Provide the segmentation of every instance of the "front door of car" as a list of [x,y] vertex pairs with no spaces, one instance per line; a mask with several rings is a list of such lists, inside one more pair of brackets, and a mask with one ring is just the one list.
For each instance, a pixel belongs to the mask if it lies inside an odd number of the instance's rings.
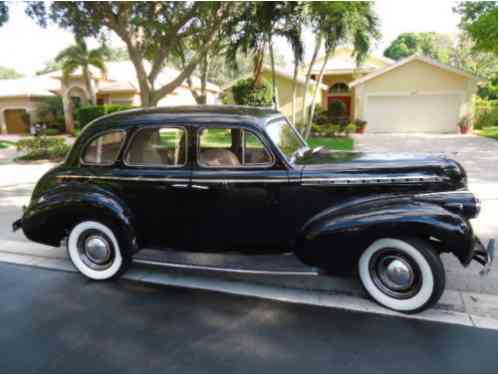
[[191,230],[189,223],[191,209],[190,204],[190,193],[191,165],[188,156],[189,127],[181,125],[165,125],[163,126],[147,126],[139,128],[131,135],[131,139],[123,155],[123,164],[118,174],[122,177],[123,194],[130,205],[135,216],[138,228],[139,240],[144,247],[163,248],[181,248],[188,247],[187,243],[191,236]]
[[197,240],[196,251],[229,251],[233,250],[253,252],[270,250],[285,247],[285,236],[279,228],[279,211],[280,189],[288,182],[288,172],[275,158],[264,138],[257,135],[254,131],[237,127],[210,126],[198,129],[196,140],[196,164],[192,172],[192,198],[195,203],[195,221]]

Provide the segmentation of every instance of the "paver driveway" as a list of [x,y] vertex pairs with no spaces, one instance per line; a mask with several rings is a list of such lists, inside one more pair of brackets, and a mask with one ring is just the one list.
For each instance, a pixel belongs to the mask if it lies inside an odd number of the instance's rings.
[[[498,141],[488,138],[471,135],[439,135],[417,134],[367,134],[356,137],[355,149],[359,151],[376,152],[400,152],[444,154],[460,162],[465,168],[468,174],[470,183],[475,185],[481,183],[498,184]],[[498,191],[496,191],[496,199],[498,196]]]
[[[399,152],[443,154],[460,162],[467,171],[469,182],[469,189],[473,192],[483,201],[482,212],[477,219],[472,220],[477,235],[486,241],[492,238],[498,239],[498,141],[488,138],[471,135],[439,135],[417,134],[366,134],[356,136],[355,151],[376,152]],[[452,289],[484,292],[498,294],[498,262],[495,262],[491,275],[485,278],[478,276],[477,272],[479,268],[476,264],[472,264],[469,268],[465,269],[460,266],[454,257],[444,256],[444,264],[448,269],[447,284]]]

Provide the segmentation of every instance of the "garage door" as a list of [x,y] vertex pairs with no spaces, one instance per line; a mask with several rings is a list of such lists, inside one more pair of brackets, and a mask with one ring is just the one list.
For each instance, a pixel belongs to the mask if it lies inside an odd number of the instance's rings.
[[29,128],[26,121],[27,111],[20,109],[13,109],[9,110],[5,110],[4,113],[6,124],[7,132],[8,134],[27,133],[29,132]]
[[461,99],[461,95],[411,95],[409,96],[369,96],[367,102],[365,116],[368,123],[368,132],[373,133],[408,133],[412,132],[425,133],[453,133],[457,131],[457,124],[459,116],[459,111]]

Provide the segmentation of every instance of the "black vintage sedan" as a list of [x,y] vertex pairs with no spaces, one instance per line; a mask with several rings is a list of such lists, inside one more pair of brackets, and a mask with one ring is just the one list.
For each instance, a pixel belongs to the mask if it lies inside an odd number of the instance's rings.
[[[128,111],[100,118],[86,127],[79,137],[65,161],[41,178],[21,219],[13,224],[14,229],[22,228],[28,239],[53,246],[65,244],[72,262],[81,273],[94,280],[111,279],[123,273],[138,253],[161,250],[167,263],[200,268],[209,255],[215,255],[232,269],[247,269],[247,258],[257,259],[261,269],[271,270],[274,262],[290,256],[303,267],[321,274],[353,271],[358,274],[364,287],[373,299],[388,308],[408,313],[420,311],[436,303],[445,288],[445,271],[439,254],[451,252],[466,267],[473,259],[485,265],[484,272],[488,271],[494,254],[494,240],[485,248],[475,236],[469,221],[479,214],[480,202],[467,188],[466,174],[460,164],[448,158],[408,154],[373,154],[311,149],[281,113],[269,109],[229,106],[197,106]],[[167,261],[174,256],[185,261]]]

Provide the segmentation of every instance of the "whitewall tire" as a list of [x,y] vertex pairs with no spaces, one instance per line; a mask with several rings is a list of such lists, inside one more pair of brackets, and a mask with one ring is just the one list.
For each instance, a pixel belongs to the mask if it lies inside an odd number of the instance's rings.
[[416,239],[383,238],[374,242],[364,251],[359,260],[359,275],[363,286],[370,296],[378,303],[393,310],[406,313],[414,313],[424,310],[437,302],[441,296],[445,286],[445,274],[443,265],[438,255],[432,248],[429,243]]
[[124,272],[129,262],[127,258],[123,256],[122,252],[115,234],[109,227],[101,223],[94,221],[85,221],[76,225],[71,231],[68,238],[67,245],[68,254],[73,264],[82,274],[91,279],[96,280],[107,280],[118,276]]

